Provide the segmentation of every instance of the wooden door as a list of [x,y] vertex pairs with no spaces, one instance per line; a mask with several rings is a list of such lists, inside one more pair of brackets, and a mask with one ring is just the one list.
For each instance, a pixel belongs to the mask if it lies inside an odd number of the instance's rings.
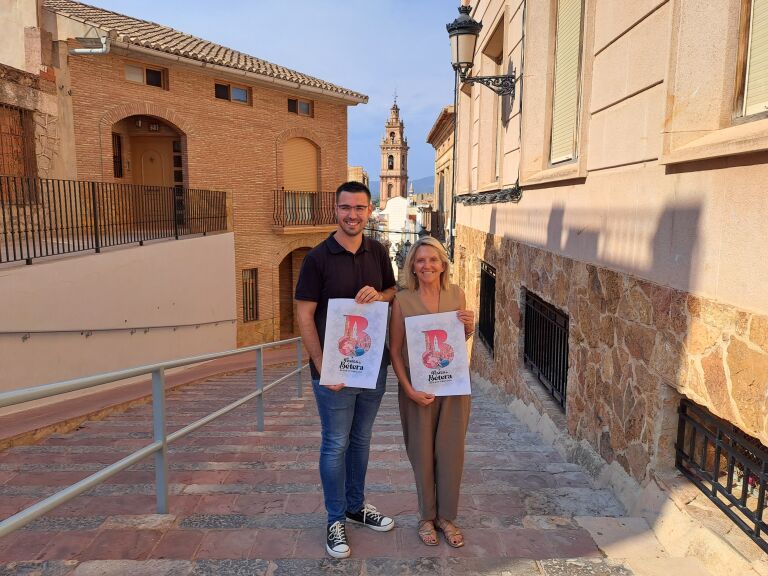
[[173,137],[132,137],[131,142],[131,152],[133,168],[133,180],[135,184],[150,186],[161,186],[170,187],[174,185],[173,170]]

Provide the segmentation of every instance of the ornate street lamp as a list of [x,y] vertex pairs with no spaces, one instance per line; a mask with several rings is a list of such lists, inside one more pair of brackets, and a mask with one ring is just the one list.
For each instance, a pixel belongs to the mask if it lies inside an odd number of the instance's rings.
[[471,8],[468,0],[462,0],[462,5],[458,8],[460,15],[451,23],[446,26],[448,31],[451,45],[452,68],[457,72],[460,80],[468,84],[478,83],[486,86],[501,96],[509,95],[513,101],[515,93],[515,82],[514,67],[511,75],[485,76],[468,77],[468,73],[473,66],[474,56],[477,39],[482,28],[482,23],[476,21],[470,16]]

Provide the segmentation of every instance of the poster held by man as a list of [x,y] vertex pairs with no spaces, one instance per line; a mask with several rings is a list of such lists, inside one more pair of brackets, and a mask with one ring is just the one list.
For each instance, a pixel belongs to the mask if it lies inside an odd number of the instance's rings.
[[416,390],[439,396],[466,395],[471,394],[468,356],[466,348],[464,327],[454,311],[405,317],[408,353],[412,385]]
[[329,300],[326,328],[323,349],[323,359],[320,385],[334,385],[342,382],[348,387],[375,389],[384,350],[389,305],[385,302],[375,302],[367,304],[357,304],[354,299],[339,298]]

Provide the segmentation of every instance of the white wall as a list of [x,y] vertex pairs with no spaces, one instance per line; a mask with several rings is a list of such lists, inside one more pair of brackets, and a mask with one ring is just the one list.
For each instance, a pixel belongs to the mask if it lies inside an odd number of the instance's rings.
[[105,252],[45,261],[35,261],[32,265],[0,269],[0,391],[9,390],[181,357],[234,348],[236,344],[234,250],[233,233],[113,249]]

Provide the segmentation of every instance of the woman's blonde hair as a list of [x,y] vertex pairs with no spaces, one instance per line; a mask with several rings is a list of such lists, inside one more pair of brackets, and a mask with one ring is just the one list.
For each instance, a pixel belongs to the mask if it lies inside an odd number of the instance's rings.
[[445,249],[439,241],[430,236],[425,236],[412,245],[405,259],[404,268],[406,272],[405,284],[407,289],[413,290],[417,290],[419,286],[419,282],[413,268],[416,253],[419,248],[423,246],[429,246],[436,250],[441,261],[444,265],[444,269],[441,274],[440,279],[440,285],[441,289],[447,289],[450,275],[450,263]]

